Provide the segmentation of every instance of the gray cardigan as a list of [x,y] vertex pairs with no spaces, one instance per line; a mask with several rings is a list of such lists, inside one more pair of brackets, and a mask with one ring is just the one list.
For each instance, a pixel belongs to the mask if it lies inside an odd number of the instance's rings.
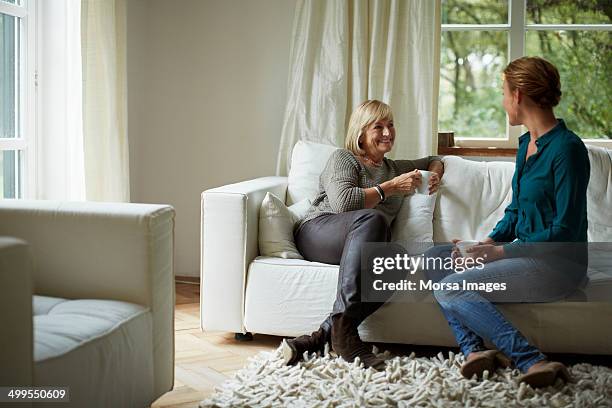
[[[338,149],[332,154],[320,176],[319,185],[319,192],[305,216],[300,222],[298,226],[323,214],[334,214],[361,209],[365,207],[365,189],[392,179],[399,175],[416,169],[427,170],[430,162],[434,160],[440,160],[439,156],[430,156],[414,160],[392,160],[384,157],[383,166],[377,167],[364,166],[348,149]],[[396,195],[387,198],[383,203],[379,203],[375,208],[383,214],[390,225],[397,214],[401,205],[402,197]]]

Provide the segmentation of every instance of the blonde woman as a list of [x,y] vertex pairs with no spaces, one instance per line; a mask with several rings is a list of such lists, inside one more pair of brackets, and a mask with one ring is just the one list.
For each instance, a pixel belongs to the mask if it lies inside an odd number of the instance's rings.
[[388,242],[390,238],[390,225],[400,208],[402,195],[412,194],[422,181],[420,170],[433,171],[429,184],[430,194],[437,190],[443,173],[443,163],[436,157],[427,157],[415,160],[391,160],[384,156],[392,150],[396,136],[391,108],[386,104],[377,100],[368,100],[359,105],[351,116],[345,142],[345,149],[340,149],[333,153],[320,177],[319,192],[308,213],[295,230],[295,240],[298,249],[307,260],[339,265],[337,295],[332,312],[316,332],[282,342],[286,363],[292,364],[298,361],[305,351],[321,351],[329,340],[335,352],[350,363],[358,356],[366,367],[383,368],[385,362],[376,358],[359,337],[357,329],[361,322],[381,306],[380,302],[361,302],[360,276],[362,246],[368,242]]

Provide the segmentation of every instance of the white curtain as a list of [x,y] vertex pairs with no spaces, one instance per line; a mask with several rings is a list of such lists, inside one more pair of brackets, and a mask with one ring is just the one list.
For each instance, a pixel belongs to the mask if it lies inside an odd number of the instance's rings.
[[39,27],[41,31],[40,58],[38,78],[39,116],[40,117],[37,141],[37,162],[36,193],[34,198],[78,201],[86,199],[85,186],[83,152],[81,55],[80,0],[56,0],[52,2],[38,2]]
[[83,135],[86,196],[88,200],[101,201],[129,201],[129,152],[127,134],[126,47],[126,26],[125,15],[126,5],[124,0],[82,0],[81,22],[83,77]]
[[440,0],[300,0],[297,5],[292,36],[287,102],[283,124],[276,172],[280,175],[287,173],[292,149],[298,139],[343,146],[346,127],[351,113],[356,106],[366,99],[378,99],[390,104],[393,110],[397,133],[395,146],[389,157],[402,158],[415,158],[433,153],[437,130],[437,102],[439,78]]
[[37,140],[37,189],[35,198],[64,200],[129,201],[129,157],[126,127],[125,5],[124,0],[56,0],[38,3],[41,33],[39,75],[39,128]]

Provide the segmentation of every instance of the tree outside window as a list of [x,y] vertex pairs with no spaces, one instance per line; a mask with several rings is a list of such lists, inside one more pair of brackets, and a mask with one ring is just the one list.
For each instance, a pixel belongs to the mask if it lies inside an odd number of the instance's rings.
[[[494,138],[502,140],[508,137],[505,113],[501,105],[502,91],[501,72],[513,55],[541,56],[555,64],[560,72],[563,96],[560,104],[556,109],[556,115],[564,119],[569,127],[584,139],[612,139],[612,3],[608,0],[442,0],[441,70],[439,108],[439,130],[452,130],[458,138]],[[518,22],[511,16],[513,12],[523,16]]]

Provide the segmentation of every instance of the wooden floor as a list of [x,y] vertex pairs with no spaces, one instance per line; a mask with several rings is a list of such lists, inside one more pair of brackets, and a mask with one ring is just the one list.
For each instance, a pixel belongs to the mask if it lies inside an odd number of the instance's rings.
[[174,390],[165,394],[154,403],[151,407],[197,407],[200,401],[214,392],[214,388],[223,382],[247,363],[248,358],[263,350],[272,350],[278,347],[282,338],[272,336],[256,335],[253,341],[247,342],[237,342],[234,338],[232,333],[204,333],[200,330],[199,315],[199,284],[176,283],[175,340],[175,379]]

